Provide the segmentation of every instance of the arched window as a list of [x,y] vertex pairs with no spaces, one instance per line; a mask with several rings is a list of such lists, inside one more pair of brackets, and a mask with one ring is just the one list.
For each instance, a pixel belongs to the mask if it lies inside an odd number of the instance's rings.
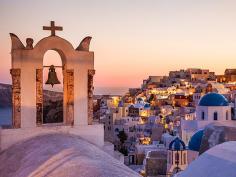
[[201,115],[202,120],[206,119],[205,118],[205,112],[203,111]]
[[[43,94],[43,111],[42,109],[43,115],[43,124],[52,123],[57,123],[61,122],[61,124],[64,120],[63,113],[63,93],[64,95],[63,88],[63,70],[62,68],[63,64],[62,59],[59,53],[53,50],[50,50],[45,53],[43,61],[43,66],[48,66],[43,68],[43,90],[53,91],[54,93],[48,92],[47,91],[47,95]],[[48,80],[50,75],[53,76],[49,73],[53,73],[57,76],[60,83],[53,86],[49,84],[45,84],[50,80]],[[52,65],[62,66],[60,67],[55,67],[57,68],[49,67]],[[56,97],[57,99],[55,100],[55,92],[57,92]],[[53,108],[56,107],[56,109]]]
[[214,117],[213,118],[214,120],[218,120],[218,113],[216,112],[214,112]]
[[229,117],[228,113],[229,114],[227,109],[226,114],[226,120],[228,120],[228,115]]

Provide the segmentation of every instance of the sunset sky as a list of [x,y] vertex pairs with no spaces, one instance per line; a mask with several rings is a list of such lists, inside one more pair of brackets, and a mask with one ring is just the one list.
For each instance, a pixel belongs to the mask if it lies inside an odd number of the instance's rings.
[[[55,21],[56,25],[60,25],[64,28],[62,32],[57,32],[57,35],[66,39],[72,43],[74,47],[78,46],[80,42],[85,36],[89,35],[93,37],[91,44],[91,51],[95,51],[95,67],[96,71],[95,80],[95,87],[138,87],[144,79],[150,75],[167,75],[169,71],[194,67],[207,68],[219,74],[223,74],[225,68],[236,68],[236,0],[36,0],[0,0],[0,83],[11,83],[9,71],[11,61],[10,54],[11,44],[9,32],[15,33],[25,45],[25,39],[29,37],[33,38],[36,44],[40,39],[49,35],[49,31],[43,31],[41,26],[48,26],[51,20]],[[59,56],[53,52],[48,52],[47,57],[56,58],[59,60]]]

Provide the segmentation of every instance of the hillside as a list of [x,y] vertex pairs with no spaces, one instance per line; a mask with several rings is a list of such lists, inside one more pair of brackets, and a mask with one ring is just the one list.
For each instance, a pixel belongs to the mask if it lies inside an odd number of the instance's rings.
[[[44,119],[43,121],[44,123],[61,122],[63,121],[63,112],[62,108],[63,102],[63,97],[62,92],[58,92],[46,90],[44,90],[44,101],[43,106],[44,104],[44,110],[43,115],[44,113]],[[4,124],[2,122],[10,122],[5,120],[10,120],[11,114],[11,109],[9,109],[12,105],[12,92],[11,85],[7,84],[4,84],[0,83],[0,107],[2,119],[5,118],[4,121],[2,120],[1,119],[0,124]]]
[[[12,91],[11,86],[10,84],[6,84],[0,83],[0,108],[4,108],[11,107],[12,105]],[[62,92],[58,92],[46,90],[44,90],[44,103],[46,103],[46,106],[49,101],[50,100],[54,102],[55,102],[62,99]]]

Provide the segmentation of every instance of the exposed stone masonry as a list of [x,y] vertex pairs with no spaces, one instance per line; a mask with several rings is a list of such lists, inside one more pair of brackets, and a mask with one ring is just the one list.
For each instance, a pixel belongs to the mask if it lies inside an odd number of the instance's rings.
[[41,69],[36,69],[36,123],[37,125],[41,125],[42,124],[43,108],[43,82],[42,84],[43,80],[43,70]]
[[66,119],[65,121],[66,125],[73,125],[74,123],[74,70],[72,69],[67,69],[66,72],[66,80],[64,80],[68,83],[66,85],[67,89],[66,87],[67,92],[66,109]]
[[20,81],[21,75],[21,69],[15,68],[17,69],[11,69],[10,72],[12,76],[12,98],[13,108],[12,110],[13,128],[20,128],[21,126],[21,85]]
[[95,74],[95,70],[88,70],[88,124],[91,125],[93,120],[93,89],[94,91],[93,82],[93,77]]

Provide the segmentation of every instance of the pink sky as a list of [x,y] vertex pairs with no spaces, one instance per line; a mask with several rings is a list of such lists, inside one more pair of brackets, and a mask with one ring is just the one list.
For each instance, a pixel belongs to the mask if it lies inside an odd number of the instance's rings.
[[[77,47],[82,39],[89,34],[93,37],[91,43],[91,50],[95,52],[95,67],[96,71],[95,80],[95,87],[138,87],[144,79],[150,75],[167,75],[170,70],[175,70],[193,67],[207,68],[221,75],[226,68],[236,68],[236,13],[235,9],[236,5],[236,1],[232,0],[194,0],[190,2],[187,0],[180,0],[176,1],[168,0],[128,0],[103,0],[99,1],[91,0],[85,1],[73,0],[69,1],[57,0],[48,0],[35,1],[23,0],[19,1],[15,0],[0,0],[0,57],[1,61],[0,68],[0,82],[7,83],[11,83],[10,75],[9,73],[11,60],[10,55],[10,41],[9,32],[14,32],[25,44],[25,40],[28,36],[34,38],[35,44],[42,38],[48,36],[49,32],[41,30],[43,25],[49,25],[49,20],[55,20],[57,25],[63,25],[64,31],[56,33],[71,42],[74,47]],[[59,57],[54,52],[49,52],[47,58],[54,58],[59,61]]]

